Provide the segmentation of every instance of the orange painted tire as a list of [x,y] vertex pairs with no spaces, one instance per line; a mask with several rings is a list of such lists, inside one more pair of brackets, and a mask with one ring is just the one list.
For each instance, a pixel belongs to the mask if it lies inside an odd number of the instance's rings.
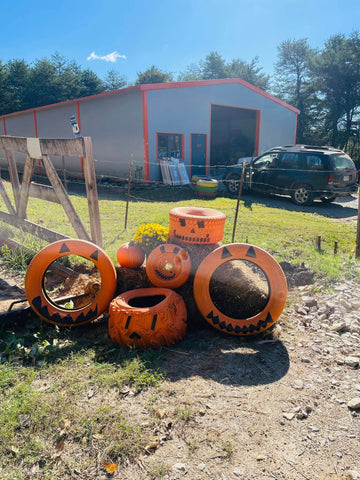
[[173,238],[187,243],[198,244],[210,244],[219,242],[223,239],[223,234],[226,217],[222,212],[213,209],[194,207],[180,207],[172,209],[169,213],[169,239]]
[[[75,326],[84,324],[90,322],[102,314],[108,307],[115,294],[116,284],[116,270],[110,258],[101,248],[90,242],[77,239],[58,240],[42,249],[33,259],[29,265],[25,278],[25,290],[28,301],[32,308],[38,316],[50,323],[62,326]],[[81,308],[67,309],[56,304],[49,298],[44,289],[44,277],[48,268],[52,262],[66,255],[78,255],[93,262],[97,268],[101,277],[101,287],[95,298],[87,305]]]
[[[287,284],[285,275],[281,267],[275,259],[261,248],[247,244],[234,244],[236,243],[218,247],[206,257],[200,265],[195,275],[194,284],[194,297],[199,310],[208,323],[219,330],[234,335],[251,335],[264,331],[276,322],[283,310],[286,302],[287,294]],[[224,314],[214,305],[210,293],[210,281],[216,269],[225,263],[233,260],[245,260],[254,264],[262,270],[268,282],[269,288],[269,295],[267,303],[264,309],[253,317],[244,319],[232,318]]]
[[185,304],[181,296],[169,289],[163,288],[148,288],[144,289],[131,290],[120,295],[111,302],[109,310],[110,315],[109,320],[109,333],[111,340],[123,346],[128,346],[143,349],[151,347],[155,348],[167,345],[168,346],[180,341],[184,336],[186,332],[187,322],[187,314]]
[[174,244],[164,244],[155,248],[150,254],[146,262],[146,272],[149,279],[152,283],[158,287],[172,288],[176,288],[184,284],[187,280],[191,271],[191,261],[189,255],[186,250]]

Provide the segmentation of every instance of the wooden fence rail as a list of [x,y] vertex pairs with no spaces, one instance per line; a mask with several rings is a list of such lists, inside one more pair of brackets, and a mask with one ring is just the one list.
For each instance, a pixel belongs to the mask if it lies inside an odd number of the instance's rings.
[[[32,196],[61,204],[78,238],[91,241],[102,248],[102,236],[96,180],[91,138],[87,137],[76,139],[44,139],[21,137],[0,136],[0,149],[4,150],[8,166],[14,199],[14,204],[11,200],[0,177],[0,193],[8,212],[0,211],[0,220],[20,228],[49,242],[69,237],[27,220],[26,213],[29,197]],[[86,230],[79,216],[68,195],[49,155],[77,157],[82,158],[87,197],[90,226],[90,235]],[[32,182],[33,174],[36,160],[41,162],[52,186]],[[26,153],[26,158],[21,182],[20,182],[15,153]]]

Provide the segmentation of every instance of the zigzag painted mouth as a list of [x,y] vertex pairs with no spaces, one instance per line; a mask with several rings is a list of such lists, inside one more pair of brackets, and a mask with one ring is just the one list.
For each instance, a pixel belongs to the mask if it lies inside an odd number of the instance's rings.
[[176,277],[176,273],[175,273],[172,275],[166,275],[164,274],[160,271],[156,269],[155,272],[159,277],[165,280],[170,280]]
[[90,321],[98,316],[97,314],[98,308],[96,304],[94,310],[90,309],[85,316],[83,311],[75,318],[75,311],[72,316],[69,312],[66,316],[61,316],[60,312],[57,312],[51,315],[49,313],[47,305],[42,306],[41,297],[37,295],[30,303],[40,315],[52,322],[59,325],[67,325],[78,324]]

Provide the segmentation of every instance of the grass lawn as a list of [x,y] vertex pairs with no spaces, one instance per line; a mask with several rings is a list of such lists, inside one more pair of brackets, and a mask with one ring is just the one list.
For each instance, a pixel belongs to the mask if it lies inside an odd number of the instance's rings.
[[[257,203],[250,203],[246,197],[240,203],[234,242],[247,242],[265,249],[279,261],[287,261],[293,264],[303,263],[317,274],[329,280],[340,278],[345,275],[353,275],[357,270],[354,257],[356,234],[356,223],[336,220],[313,213],[311,208],[306,208],[302,211],[285,210],[288,203],[284,198],[284,209],[273,208]],[[186,187],[134,188],[131,193],[126,232],[124,228],[126,205],[126,189],[109,189],[111,195],[100,195],[100,212],[104,244],[104,248],[111,258],[116,262],[116,251],[121,243],[131,240],[136,230],[141,224],[153,222],[168,226],[169,222],[169,210],[179,206],[194,206],[211,208],[222,211],[227,217],[224,232],[223,244],[231,243],[232,238],[236,205],[236,199],[225,194],[214,199],[204,199],[196,198],[191,189]],[[69,236],[76,236],[61,206],[30,197],[27,213],[28,219]],[[71,195],[71,200],[89,232],[90,231],[86,197]],[[30,244],[33,250],[39,250],[44,244],[28,236],[20,238],[21,242]],[[320,234],[322,239],[322,252],[316,251],[316,239]],[[9,233],[9,227],[0,224],[0,234]],[[339,245],[338,256],[333,254],[335,240]],[[0,208],[5,209],[0,200]],[[9,192],[9,184],[6,184]]]
[[[2,363],[0,367],[0,477],[4,480],[36,479],[43,480],[58,478],[69,480],[76,478],[97,479],[99,474],[106,475],[104,465],[124,465],[136,460],[153,441],[153,429],[160,413],[151,410],[164,374],[161,369],[164,350],[142,352],[118,348],[110,343],[105,323],[100,322],[72,329],[55,327],[30,316],[25,326],[16,330],[7,325],[0,325],[0,349]],[[356,222],[340,222],[305,211],[289,211],[241,201],[236,229],[235,242],[247,242],[261,247],[273,255],[279,261],[302,264],[313,270],[327,288],[331,288],[331,282],[345,276],[354,277],[358,276],[358,265],[354,258]],[[131,239],[136,229],[143,223],[153,222],[168,226],[169,211],[176,206],[204,206],[221,211],[227,215],[223,243],[231,243],[236,204],[236,200],[225,195],[211,200],[196,199],[188,188],[152,188],[147,189],[133,188],[130,202],[127,232],[124,228],[126,202],[125,191],[115,190],[110,198],[100,197],[100,209],[105,250],[115,262],[119,244]],[[30,198],[27,219],[70,236],[75,235],[60,205]],[[153,414],[153,421],[146,425],[137,424],[121,409],[121,395],[136,395],[153,388],[153,396],[147,397],[145,408]],[[21,235],[2,223],[0,227],[2,237],[7,234],[25,243],[35,251],[44,244],[28,235]],[[72,202],[88,227],[86,197],[71,195]],[[160,466],[148,474],[147,478],[160,479],[168,472]],[[322,238],[322,252],[316,251],[316,239],[319,234]],[[335,240],[339,242],[339,253],[334,257],[333,248]],[[13,260],[5,255],[3,259],[11,267]],[[0,209],[6,210],[1,202]]]

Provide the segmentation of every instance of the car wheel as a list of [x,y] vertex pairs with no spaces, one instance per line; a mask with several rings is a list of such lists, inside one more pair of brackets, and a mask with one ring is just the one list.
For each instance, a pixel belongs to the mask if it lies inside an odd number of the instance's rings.
[[304,206],[308,206],[312,204],[314,199],[314,195],[311,189],[308,185],[297,185],[293,187],[291,195],[292,201],[297,205]]
[[320,198],[323,203],[330,203],[334,201],[338,197],[335,194],[334,195],[330,195],[324,196]]
[[231,194],[238,194],[240,183],[240,176],[236,174],[230,174],[225,180],[224,182],[226,187]]

